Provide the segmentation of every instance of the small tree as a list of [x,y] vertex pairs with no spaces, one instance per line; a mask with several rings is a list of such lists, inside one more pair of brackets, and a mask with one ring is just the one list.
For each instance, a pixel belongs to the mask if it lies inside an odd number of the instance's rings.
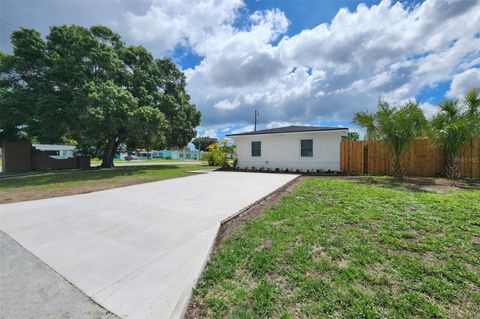
[[452,99],[442,101],[439,105],[440,111],[435,115],[431,121],[431,135],[435,142],[443,147],[446,156],[445,173],[447,177],[455,179],[460,177],[460,162],[459,158],[462,148],[473,141],[473,139],[480,136],[480,92],[478,88],[472,88],[467,92],[462,100]]
[[392,167],[393,171],[393,175],[396,180],[402,180],[405,174],[402,163],[401,157],[408,148],[411,142],[421,135],[422,135],[427,125],[427,122],[422,111],[416,102],[408,102],[399,107],[390,107],[387,102],[379,101],[377,113],[362,112],[356,113],[352,122],[357,126],[366,130],[366,139],[375,140],[381,140],[393,157]]
[[228,139],[223,139],[220,143],[216,143],[212,144],[208,147],[209,152],[208,159],[209,165],[221,166],[223,168],[229,167],[228,161],[229,157],[235,155],[235,145],[228,145]]
[[197,150],[203,151],[207,151],[208,148],[211,144],[218,143],[218,139],[216,138],[211,137],[207,136],[202,136],[204,137],[197,137],[192,140],[192,144],[194,145]]

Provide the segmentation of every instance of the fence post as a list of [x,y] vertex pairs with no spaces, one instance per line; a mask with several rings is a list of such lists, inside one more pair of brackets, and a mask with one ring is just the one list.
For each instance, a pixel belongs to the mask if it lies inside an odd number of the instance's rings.
[[368,144],[365,144],[363,148],[363,173],[364,175],[368,175]]

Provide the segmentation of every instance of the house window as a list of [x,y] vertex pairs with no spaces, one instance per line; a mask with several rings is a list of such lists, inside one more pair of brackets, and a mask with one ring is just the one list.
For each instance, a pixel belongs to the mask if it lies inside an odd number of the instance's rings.
[[52,156],[60,156],[60,151],[50,150],[46,151],[44,151],[47,155]]
[[252,141],[251,144],[251,156],[255,156],[257,157],[261,156],[261,142],[259,141]]
[[310,140],[301,140],[301,157],[313,157],[313,140],[309,139]]

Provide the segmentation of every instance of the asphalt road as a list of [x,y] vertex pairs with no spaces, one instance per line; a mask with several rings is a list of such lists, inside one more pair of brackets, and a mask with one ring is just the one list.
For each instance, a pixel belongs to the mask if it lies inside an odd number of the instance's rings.
[[0,231],[0,318],[59,318],[82,319],[113,319],[119,318],[100,306],[44,263],[17,243],[4,232]]

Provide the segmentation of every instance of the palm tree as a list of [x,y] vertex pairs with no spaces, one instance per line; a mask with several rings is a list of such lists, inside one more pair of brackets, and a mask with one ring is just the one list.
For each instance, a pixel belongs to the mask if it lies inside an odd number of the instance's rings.
[[466,92],[464,99],[465,106],[467,107],[467,115],[470,119],[471,129],[473,138],[480,137],[480,88],[472,88]]
[[463,100],[453,99],[444,100],[439,105],[440,111],[431,119],[431,135],[435,142],[443,147],[446,158],[445,173],[447,177],[455,179],[460,177],[460,162],[459,158],[462,148],[473,141],[473,139],[480,135],[480,92],[478,88],[471,88],[465,95]]
[[360,111],[362,112],[357,112],[354,116],[353,122],[356,126],[365,130],[365,139],[368,140],[376,140],[377,138],[377,131],[375,125],[375,113],[371,113],[367,111]]
[[209,165],[219,165],[223,168],[228,168],[229,166],[228,160],[230,156],[235,156],[235,151],[236,145],[229,145],[227,138],[222,140],[222,141],[209,145],[207,148],[209,152],[208,159]]
[[366,130],[366,140],[381,140],[393,157],[392,167],[393,175],[396,180],[402,180],[405,174],[402,164],[401,157],[408,148],[411,142],[421,135],[425,130],[427,123],[423,113],[418,104],[410,101],[399,107],[390,107],[388,103],[383,101],[379,101],[378,106],[378,111],[374,113],[364,112],[355,113],[353,121],[354,125]]

